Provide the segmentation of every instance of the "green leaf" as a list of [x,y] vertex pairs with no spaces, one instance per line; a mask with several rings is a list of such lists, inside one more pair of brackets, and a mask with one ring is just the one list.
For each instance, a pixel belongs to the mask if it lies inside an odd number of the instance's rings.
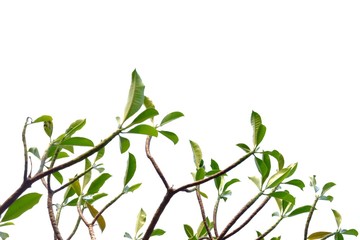
[[99,160],[104,156],[105,152],[105,147],[104,147],[100,149],[97,153],[95,160],[95,162]]
[[188,238],[190,238],[194,236],[194,232],[191,226],[186,224],[182,225],[184,226],[184,229],[186,234]]
[[[90,181],[91,179],[91,170],[86,173],[85,174],[83,178],[83,184],[82,188],[84,189]],[[86,158],[85,161],[85,169],[84,169],[85,171],[91,168],[91,161],[90,163],[89,159]]]
[[310,211],[312,207],[313,206],[307,205],[305,206],[304,206],[297,208],[291,212],[288,216],[289,217],[295,216],[300,214],[310,212]]
[[89,204],[93,204],[96,201],[104,197],[108,196],[108,194],[104,193],[97,193],[99,194],[95,194],[90,196],[85,196],[84,199],[86,198],[86,202],[91,203]]
[[180,112],[172,112],[168,114],[167,114],[162,120],[160,124],[160,126],[162,126],[176,119],[184,116],[184,114]]
[[[82,192],[81,191],[81,187],[79,181],[80,180],[77,180],[71,184],[71,186],[77,195],[80,196]],[[70,179],[71,182],[73,179]]]
[[330,189],[334,186],[336,185],[336,184],[332,182],[329,182],[325,184],[322,189],[321,195],[323,195]]
[[264,125],[260,125],[260,126],[257,133],[256,140],[256,146],[260,144],[262,141],[266,133],[266,126]]
[[204,168],[198,168],[196,174],[195,179],[196,181],[204,179],[206,173]]
[[190,144],[192,149],[193,155],[194,160],[196,168],[198,169],[200,166],[200,165],[202,158],[202,153],[200,148],[198,144],[193,141],[190,140]]
[[98,193],[101,187],[102,187],[106,180],[108,180],[111,176],[111,175],[107,173],[104,173],[99,176],[93,181],[92,182],[86,194],[87,195]]
[[145,96],[144,99],[144,106],[147,108],[155,108],[155,106],[149,97]]
[[85,146],[92,147],[94,146],[93,142],[89,139],[82,137],[74,137],[64,140],[61,144],[61,146],[68,146],[66,145],[73,146]]
[[335,240],[344,240],[344,238],[342,234],[338,232],[336,233],[335,234]]
[[[97,219],[96,221],[98,224],[102,232],[103,232],[106,226],[106,224],[105,220],[101,214]],[[95,217],[98,213],[98,212],[90,203],[86,202],[87,207],[89,210],[92,216]]]
[[27,211],[29,210],[38,203],[42,195],[34,192],[35,193],[29,193],[22,196],[13,202],[7,210],[5,214],[1,220],[1,222],[4,222],[17,218]]
[[292,185],[297,187],[301,189],[302,191],[305,186],[305,184],[303,183],[304,182],[298,179],[294,179],[287,182],[284,182],[284,184]]
[[30,147],[32,148],[28,148],[30,149],[27,151],[31,153],[39,159],[41,158],[38,150],[36,147]]
[[43,127],[45,132],[48,136],[49,137],[53,136],[52,135],[53,129],[53,122],[51,121],[44,121]]
[[169,131],[164,131],[162,130],[158,132],[162,133],[161,134],[170,140],[175,144],[177,144],[179,140],[178,136],[174,133]]
[[10,235],[4,232],[1,232],[0,230],[0,238],[3,240],[7,239],[9,236]]
[[64,152],[59,152],[56,158],[57,159],[59,159],[69,157],[68,153]]
[[284,166],[284,162],[285,162],[284,158],[282,154],[276,150],[274,150],[270,152],[267,153],[276,159],[278,163],[278,169],[281,170]]
[[136,236],[138,232],[142,227],[145,224],[146,220],[146,214],[142,208],[141,208],[139,213],[138,213],[136,225],[135,230],[135,234]]
[[328,201],[332,202],[333,201],[333,197],[329,195],[327,196],[320,196],[319,199],[322,200]]
[[280,199],[284,201],[286,201],[294,205],[295,205],[295,197],[291,195],[288,191],[277,191],[279,192],[274,192],[269,194],[269,195],[278,199]]
[[141,124],[136,126],[135,127],[128,131],[128,133],[142,134],[146,135],[153,136],[157,137],[158,135],[158,131],[153,127],[145,124]]
[[312,233],[312,234],[308,236],[308,240],[312,240],[321,239],[333,233],[329,232],[320,231],[318,232]]
[[157,115],[159,114],[157,110],[153,108],[148,108],[146,109],[136,117],[130,125],[132,125],[144,122],[145,121],[148,119],[152,118]]
[[358,236],[358,231],[354,229],[348,229],[350,230],[343,229],[341,232],[344,234],[349,235]]
[[126,186],[132,178],[134,176],[136,169],[136,159],[134,155],[130,153],[129,152],[127,167],[124,179],[124,186]]
[[223,191],[226,191],[229,186],[237,182],[240,182],[240,180],[236,178],[231,179],[230,181],[226,182],[224,186]]
[[269,188],[277,187],[284,179],[288,177],[292,170],[295,166],[297,164],[293,164],[288,167],[289,168],[284,168],[275,173],[268,181],[266,188],[268,189]]
[[132,239],[131,235],[127,232],[125,232],[124,237],[127,238]]
[[12,222],[3,222],[5,223],[0,223],[0,227],[9,226],[10,225],[14,225],[14,223]]
[[138,189],[141,185],[141,183],[136,183],[138,184],[135,184],[129,187],[125,187],[124,193],[133,192]]
[[255,176],[252,176],[248,178],[257,186],[257,188],[261,191],[262,190],[261,181],[259,178]]
[[65,134],[66,134],[66,138],[70,137],[76,132],[83,128],[83,127],[86,123],[86,119],[81,119],[77,120],[71,124],[70,125],[66,131]]
[[260,115],[257,113],[253,111],[252,110],[251,119],[251,124],[253,128],[253,142],[254,146],[258,146],[259,142],[258,141],[258,134],[261,124],[262,126],[262,121]]
[[339,229],[342,221],[342,218],[339,212],[333,209],[332,210],[333,214],[335,218],[337,225],[337,226]]
[[132,79],[131,84],[128,95],[128,100],[125,109],[124,113],[123,122],[124,122],[133,115],[140,109],[144,102],[144,91],[145,87],[140,77],[135,69],[132,73]]
[[165,231],[161,229],[154,229],[151,234],[151,236],[160,236],[166,233],[165,232]]
[[247,153],[251,152],[251,150],[247,145],[243,143],[238,143],[240,144],[235,145],[239,147]]
[[62,184],[63,182],[63,177],[61,173],[59,172],[56,172],[52,173],[52,174],[59,183]]
[[270,171],[266,165],[262,160],[257,157],[255,157],[255,162],[258,170],[262,177],[262,183],[267,179],[265,178],[269,175],[269,171]]
[[53,119],[51,116],[47,115],[43,115],[41,116],[32,122],[35,123],[48,121],[52,121]]
[[121,154],[125,153],[129,148],[130,146],[130,141],[126,138],[119,135],[120,149]]

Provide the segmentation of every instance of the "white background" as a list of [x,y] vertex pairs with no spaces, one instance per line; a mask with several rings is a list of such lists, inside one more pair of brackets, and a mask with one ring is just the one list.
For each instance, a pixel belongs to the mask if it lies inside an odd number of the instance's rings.
[[[54,136],[61,134],[73,120],[87,118],[87,124],[82,133],[96,143],[116,129],[115,116],[122,116],[132,72],[136,68],[146,86],[145,94],[151,98],[162,116],[172,111],[182,111],[186,117],[169,125],[169,130],[177,132],[181,140],[176,147],[160,138],[152,140],[153,153],[171,183],[178,186],[191,180],[193,168],[192,156],[188,140],[193,140],[201,146],[207,165],[213,157],[223,168],[243,154],[235,145],[240,142],[251,143],[250,116],[252,109],[260,114],[268,130],[262,146],[265,150],[277,149],[285,156],[286,164],[299,162],[297,176],[306,182],[305,194],[294,188],[294,195],[299,196],[298,206],[312,203],[314,195],[308,185],[310,176],[316,174],[320,186],[331,180],[337,184],[329,193],[335,197],[332,203],[320,202],[318,217],[309,231],[325,230],[334,231],[336,227],[330,208],[334,208],[343,215],[343,228],[360,228],[359,219],[360,210],[356,195],[358,191],[359,103],[360,25],[360,4],[356,1],[165,1],[1,1],[0,6],[0,142],[1,161],[0,174],[0,203],[20,184],[23,167],[21,133],[26,117],[35,118],[46,113],[54,117]],[[132,183],[143,182],[141,189],[121,199],[105,216],[108,226],[103,234],[98,233],[98,239],[122,239],[125,231],[133,233],[136,215],[141,206],[147,212],[149,221],[164,192],[163,187],[143,154],[143,137],[135,136],[130,151],[137,155],[138,171]],[[168,231],[162,239],[186,239],[181,225],[186,223],[196,227],[200,220],[194,196],[179,194],[165,212],[158,226]],[[52,239],[43,196],[39,205],[16,221],[16,225],[0,229],[10,233],[10,239]],[[234,195],[221,208],[224,224],[247,199],[255,194],[256,189],[246,178],[256,173],[251,159],[231,177],[239,177],[242,182],[233,186]],[[109,148],[104,162],[113,176],[106,189],[113,195],[120,191],[127,155],[119,155],[116,140]],[[284,239],[301,239],[306,215],[283,222],[273,236],[282,234]],[[269,211],[241,236],[254,240],[256,230],[263,231],[276,220],[270,216],[276,205],[270,205]],[[43,152],[47,140],[40,125],[29,128],[28,136],[29,146],[36,146]],[[73,221],[70,216],[61,224],[66,236]],[[86,239],[86,230],[82,229],[75,239]],[[31,190],[45,191],[38,182]],[[204,200],[210,211],[214,200]]]

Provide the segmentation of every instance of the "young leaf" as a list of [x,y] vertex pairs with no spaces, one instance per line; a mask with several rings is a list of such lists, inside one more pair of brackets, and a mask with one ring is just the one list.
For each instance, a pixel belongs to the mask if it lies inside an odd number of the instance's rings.
[[80,119],[78,120],[77,120],[71,124],[68,128],[65,133],[67,138],[72,136],[75,132],[79,131],[86,123],[86,119]]
[[184,116],[184,114],[180,112],[174,112],[167,114],[162,120],[160,124],[160,126],[162,126],[176,119]]
[[53,175],[57,181],[61,184],[63,183],[63,177],[61,173],[59,172],[55,172],[51,175]]
[[[91,171],[89,171],[86,173],[85,174],[83,178],[83,183],[82,188],[84,189],[90,181],[91,177]],[[84,169],[85,171],[91,168],[91,161],[90,163],[89,159],[86,158],[85,161],[85,169]]]
[[[81,187],[79,181],[80,180],[77,180],[71,184],[71,186],[77,195],[80,196],[82,191],[81,192]],[[72,181],[72,179],[69,180]]]
[[284,201],[286,201],[294,205],[295,205],[295,197],[294,197],[287,191],[277,191],[279,192],[274,192],[269,194],[270,196],[280,199]]
[[[106,226],[106,224],[105,220],[101,214],[97,219],[98,220],[96,220],[102,232],[103,232]],[[90,203],[86,202],[87,207],[89,210],[92,216],[95,217],[98,213],[98,212]]]
[[157,137],[158,135],[158,131],[153,127],[145,124],[141,124],[136,126],[135,127],[128,131],[128,133],[144,134],[145,135],[153,136]]
[[141,185],[141,183],[136,183],[138,184],[135,184],[129,187],[125,187],[124,189],[124,193],[133,192],[138,189]]
[[146,214],[142,208],[141,208],[139,213],[138,213],[136,225],[135,230],[135,234],[136,236],[138,232],[142,227],[145,224],[146,220]]
[[240,144],[235,145],[239,147],[247,153],[249,153],[251,150],[247,145],[243,143],[238,143]]
[[7,210],[5,214],[1,220],[1,222],[3,222],[11,220],[17,218],[30,209],[38,203],[42,195],[34,192],[35,193],[29,193],[22,196],[13,202]]
[[160,236],[166,233],[165,232],[165,231],[161,229],[154,229],[151,234],[151,236]]
[[186,234],[188,238],[190,238],[194,236],[194,232],[191,226],[186,224],[182,225],[184,226],[184,229]]
[[323,195],[331,188],[336,185],[336,184],[332,182],[329,182],[325,184],[322,189],[321,195]]
[[4,232],[1,232],[0,230],[0,238],[3,240],[7,239],[9,236],[10,235]]
[[284,184],[292,185],[297,187],[301,189],[302,191],[305,186],[305,184],[303,183],[304,182],[298,179],[294,179],[287,182],[284,182]]
[[256,146],[259,145],[262,141],[265,135],[266,131],[266,126],[261,124],[258,130],[256,138]]
[[44,121],[43,127],[45,132],[48,136],[49,137],[51,138],[53,130],[53,122],[51,121]]
[[204,178],[206,173],[204,168],[198,168],[196,174],[195,179],[196,181],[201,180]]
[[131,85],[129,90],[128,99],[125,109],[124,113],[123,122],[124,122],[133,115],[140,109],[144,102],[144,91],[145,87],[141,79],[136,70],[135,69],[132,73],[132,78]]
[[261,124],[262,126],[262,121],[260,115],[257,113],[253,111],[252,110],[251,119],[251,124],[253,127],[253,142],[254,146],[257,146],[258,144],[258,134]]
[[147,108],[155,108],[155,106],[149,97],[145,96],[144,99],[144,106]]
[[106,180],[111,177],[111,175],[107,173],[104,173],[99,176],[93,181],[92,182],[86,194],[87,195],[98,193],[101,187],[102,187]]
[[120,149],[121,154],[125,153],[129,148],[130,146],[130,141],[126,138],[119,135]]
[[226,182],[224,186],[223,191],[226,191],[229,186],[237,182],[240,182],[240,180],[235,178],[231,179],[230,181]]
[[342,221],[342,218],[339,212],[333,209],[332,210],[333,214],[335,218],[337,225],[337,226],[339,229]]
[[170,140],[175,144],[177,144],[179,140],[178,136],[174,133],[169,131],[164,131],[162,130],[158,132],[162,133],[161,134]]
[[105,152],[105,147],[104,147],[100,149],[97,153],[95,160],[95,162],[99,160],[104,156]]
[[126,171],[124,179],[124,186],[126,186],[132,178],[134,176],[136,169],[136,159],[134,155],[130,153],[129,152],[128,162]]
[[278,186],[283,180],[289,176],[289,174],[295,165],[296,164],[293,164],[288,167],[289,168],[284,168],[275,173],[268,181],[266,188],[272,188]]
[[257,188],[261,191],[262,190],[261,181],[259,178],[255,176],[252,176],[248,178],[257,186]]
[[192,149],[193,155],[194,160],[196,168],[198,169],[200,166],[200,165],[202,158],[202,153],[200,148],[198,144],[193,141],[190,140],[190,144]]
[[52,121],[53,119],[51,116],[47,115],[43,115],[41,116],[32,122],[35,123],[48,121]]
[[36,147],[30,147],[32,148],[28,148],[30,149],[27,151],[31,153],[39,159],[41,158],[38,150]]
[[89,139],[81,137],[74,137],[64,140],[61,144],[61,146],[67,146],[65,145],[76,146],[85,146],[92,147],[94,146],[93,142]]
[[349,235],[358,236],[358,231],[354,229],[348,229],[350,230],[343,229],[342,231],[342,235],[343,234]]

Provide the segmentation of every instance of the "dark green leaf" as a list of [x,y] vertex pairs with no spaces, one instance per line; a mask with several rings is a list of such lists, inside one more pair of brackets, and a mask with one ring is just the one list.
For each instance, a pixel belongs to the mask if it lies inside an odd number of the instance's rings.
[[323,195],[330,189],[334,186],[336,185],[336,184],[332,182],[329,182],[327,183],[323,186],[321,195]]
[[71,187],[73,186],[68,186],[65,193],[64,194],[64,201],[69,198],[75,194],[75,190]]
[[124,113],[123,122],[125,121],[133,115],[140,109],[144,102],[144,91],[145,87],[141,79],[136,70],[135,69],[132,73],[132,79],[131,84],[128,95],[128,100],[125,109]]
[[159,131],[162,135],[166,137],[170,140],[175,144],[177,144],[179,140],[178,136],[174,133],[169,131],[165,131],[161,130],[162,131]]
[[130,125],[132,125],[144,122],[145,121],[148,119],[152,118],[157,115],[159,114],[157,110],[153,108],[148,108],[146,109],[136,117]]
[[269,154],[277,160],[278,164],[278,169],[281,170],[283,168],[285,160],[284,162],[284,158],[282,154],[276,150],[274,150],[270,152],[267,153]]
[[190,226],[186,224],[182,225],[184,226],[184,229],[186,234],[188,238],[190,238],[194,236],[194,232],[191,226]]
[[295,197],[292,196],[289,192],[285,191],[277,191],[279,192],[275,192],[268,194],[271,196],[285,201],[289,202],[294,205],[295,203]]
[[303,206],[296,209],[291,212],[288,216],[289,217],[295,216],[300,214],[310,212],[310,211],[312,207],[313,206],[307,205],[305,206]]
[[68,153],[64,152],[59,152],[56,158],[57,159],[59,159],[69,157]]
[[130,141],[126,138],[119,135],[120,145],[120,151],[122,154],[126,152],[129,149],[130,145]]
[[165,231],[161,229],[154,229],[152,232],[151,236],[160,236],[166,233],[165,232]]
[[61,184],[63,183],[63,177],[60,172],[55,172],[51,175],[53,175],[57,181]]
[[[98,220],[96,220],[102,232],[103,232],[106,226],[106,224],[105,220],[101,214],[97,219]],[[98,212],[91,204],[87,203],[86,202],[87,207],[89,210],[92,216],[95,217],[98,213]]]
[[256,142],[256,146],[258,146],[262,141],[265,135],[266,131],[266,126],[264,125],[260,125],[260,126],[257,133]]
[[135,230],[135,236],[138,232],[142,227],[145,224],[146,220],[146,214],[142,208],[139,213],[138,213],[136,225]]
[[89,139],[82,137],[74,137],[64,140],[61,144],[61,146],[68,146],[66,145],[73,146],[87,146],[92,147],[94,146],[93,142]]
[[335,234],[335,240],[344,240],[344,238],[342,234],[338,232],[336,233]]
[[193,141],[190,140],[190,144],[192,149],[193,155],[194,160],[196,168],[198,169],[200,166],[200,165],[202,158],[202,153],[200,148],[198,144]]
[[253,111],[252,110],[251,119],[251,124],[253,128],[253,142],[254,146],[257,146],[258,144],[258,134],[261,124],[262,126],[262,121],[260,115],[257,113]]
[[343,228],[342,233],[348,235],[358,236],[358,231],[354,229],[350,229],[348,230],[344,229]]
[[262,183],[266,180],[266,176],[268,176],[269,172],[269,170],[264,162],[260,159],[256,157],[255,158],[255,162],[258,170],[262,177]]
[[7,210],[5,214],[1,220],[1,222],[5,222],[17,218],[27,211],[29,210],[38,203],[42,195],[38,193],[29,193],[22,196],[13,202]]
[[99,176],[93,181],[92,182],[86,194],[87,195],[98,193],[101,187],[102,187],[106,180],[108,180],[111,176],[111,175],[107,173],[104,173]]
[[130,153],[129,152],[127,167],[125,174],[124,181],[124,186],[126,186],[132,178],[134,176],[136,169],[136,159],[134,155]]
[[38,150],[36,147],[31,147],[31,149],[30,147],[28,151],[38,158],[39,160],[41,158]]
[[305,184],[303,183],[304,182],[298,179],[294,179],[287,182],[284,182],[284,184],[292,185],[298,187],[299,187],[302,191],[305,186]]
[[197,169],[195,180],[197,180],[195,181],[201,180],[205,177],[205,173],[206,173],[204,168],[201,168]]
[[40,117],[33,121],[33,123],[43,122],[47,121],[51,121],[54,119],[50,116],[48,115],[44,115]]
[[247,145],[243,143],[238,143],[240,144],[235,145],[239,147],[247,153],[251,152],[251,150]]
[[142,134],[146,135],[153,136],[157,137],[158,135],[158,131],[153,127],[145,124],[141,124],[136,126],[127,132],[130,132],[128,133]]
[[95,162],[99,160],[104,156],[105,152],[105,147],[104,147],[100,149],[97,153],[95,160]]
[[228,187],[237,182],[240,182],[240,180],[235,178],[231,179],[230,181],[226,182],[224,186],[223,191],[226,191]]
[[180,112],[174,112],[167,114],[162,120],[160,124],[160,126],[162,126],[176,119],[184,116],[184,114]]

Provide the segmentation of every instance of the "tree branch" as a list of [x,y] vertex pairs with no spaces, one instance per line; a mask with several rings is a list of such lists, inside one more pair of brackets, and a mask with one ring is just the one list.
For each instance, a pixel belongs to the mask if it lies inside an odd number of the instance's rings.
[[196,192],[197,199],[199,204],[202,218],[203,222],[207,232],[208,236],[210,240],[214,240],[213,239],[210,228],[209,227],[206,220],[206,215],[203,203],[201,198],[199,186]]

